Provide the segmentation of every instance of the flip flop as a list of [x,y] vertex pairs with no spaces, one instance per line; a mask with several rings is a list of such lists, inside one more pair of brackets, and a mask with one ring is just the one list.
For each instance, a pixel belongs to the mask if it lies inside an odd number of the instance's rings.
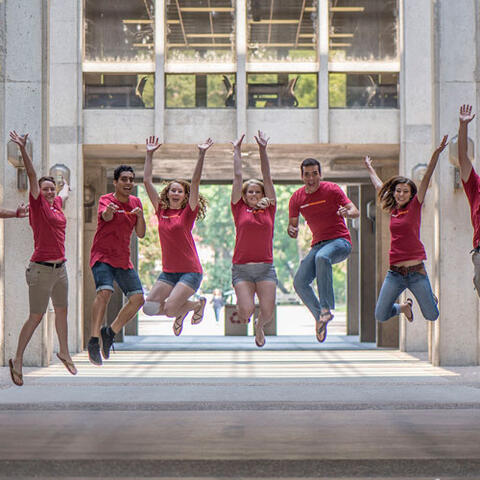
[[320,319],[322,317],[328,316],[328,320],[320,320],[316,322],[316,338],[318,342],[322,343],[325,341],[327,334],[327,325],[334,317],[334,315],[330,312],[325,312],[320,315]]
[[[18,386],[23,386],[23,375],[17,371],[15,370],[14,365],[12,359],[9,359],[9,366],[11,378],[14,384]],[[18,377],[18,381],[16,378],[14,377]]]
[[173,324],[173,331],[175,336],[179,336],[181,333],[183,329],[183,324],[184,320],[188,313],[187,311],[184,315],[181,315],[175,318],[175,320]]
[[71,362],[60,357],[58,353],[56,355],[58,359],[62,362],[70,374],[75,375],[78,373],[78,372],[73,362]]
[[413,306],[413,299],[409,298],[407,298],[406,303],[409,304],[410,308],[410,313],[411,315],[409,316],[405,314],[405,316],[409,322],[413,322],[414,321]]
[[204,312],[207,300],[204,296],[199,298],[200,305],[198,308],[198,310],[194,310],[194,313],[192,317],[191,322],[192,325],[196,325],[200,323],[203,320]]
[[234,311],[230,317],[229,319],[231,323],[236,324],[242,324],[244,325],[249,323],[250,321],[250,317],[247,322],[243,322],[239,320],[238,319],[238,312]]
[[[258,326],[258,323],[256,323],[255,326],[255,343],[257,347],[261,348],[265,345],[266,341],[265,335],[263,327]],[[259,343],[257,340],[257,338],[256,333],[260,328],[263,333],[263,343]]]

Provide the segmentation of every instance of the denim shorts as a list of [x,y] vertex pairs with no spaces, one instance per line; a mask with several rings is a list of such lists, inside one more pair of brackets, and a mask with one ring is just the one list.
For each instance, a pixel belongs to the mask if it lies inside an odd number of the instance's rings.
[[271,281],[278,285],[278,282],[274,265],[270,263],[252,263],[248,264],[232,264],[232,285],[234,286],[238,283],[244,281],[255,283],[263,281]]
[[97,261],[93,266],[92,271],[95,281],[96,291],[107,290],[114,291],[113,282],[115,280],[125,296],[129,297],[136,294],[143,294],[143,290],[142,285],[137,273],[134,269],[125,269],[114,267],[106,263]]
[[201,284],[203,277],[203,273],[193,272],[174,272],[176,273],[168,272],[162,272],[159,276],[157,280],[174,286],[178,283],[184,283],[195,291],[197,291]]

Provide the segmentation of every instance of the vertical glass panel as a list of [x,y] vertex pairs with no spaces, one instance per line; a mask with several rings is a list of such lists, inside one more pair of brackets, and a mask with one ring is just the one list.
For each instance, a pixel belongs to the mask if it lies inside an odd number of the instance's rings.
[[388,61],[397,60],[398,54],[397,42],[398,14],[397,0],[329,0],[329,57],[331,61]]
[[398,108],[398,73],[392,73],[364,74],[342,73],[329,73],[329,102],[330,108]]
[[235,76],[232,74],[166,74],[166,108],[226,108],[235,106]]
[[152,61],[154,57],[154,0],[114,0],[85,0],[84,30],[85,40],[84,55],[86,61],[117,62],[136,62]]
[[248,108],[317,108],[317,74],[279,73],[274,73],[256,74],[248,74]]
[[114,74],[92,73],[84,73],[84,108],[154,108],[154,74]]
[[317,37],[316,33],[317,17],[317,0],[248,0],[247,28],[248,54],[248,62],[313,62],[317,60]]
[[211,62],[216,63],[223,62],[234,63],[235,27],[235,2],[231,0],[166,0],[167,63],[182,62]]

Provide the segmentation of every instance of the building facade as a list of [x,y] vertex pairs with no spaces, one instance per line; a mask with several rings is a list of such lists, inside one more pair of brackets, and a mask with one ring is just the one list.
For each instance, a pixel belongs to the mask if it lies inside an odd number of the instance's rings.
[[[136,165],[141,173],[144,138],[154,133],[164,145],[153,169],[157,178],[188,177],[195,154],[192,146],[210,136],[218,143],[205,165],[205,181],[224,182],[231,178],[231,140],[246,132],[248,140],[261,128],[270,135],[273,180],[290,183],[298,178],[300,159],[313,155],[322,162],[325,178],[347,185],[351,196],[363,208],[360,224],[351,225],[356,246],[349,263],[349,333],[360,334],[361,339],[410,351],[427,351],[434,365],[477,365],[480,358],[479,303],[471,281],[473,269],[469,255],[472,233],[467,202],[447,152],[442,155],[423,210],[422,236],[429,258],[427,264],[433,287],[440,300],[440,319],[428,326],[419,312],[413,325],[401,318],[376,327],[373,317],[374,299],[388,266],[388,218],[372,206],[374,195],[362,163],[363,155],[373,156],[382,178],[398,173],[412,177],[426,164],[443,134],[457,135],[459,105],[469,103],[480,109],[478,65],[480,61],[480,0],[291,0],[284,2],[249,0],[123,0],[112,3],[106,0],[7,0],[0,3],[0,143],[5,158],[9,129],[31,133],[34,166],[46,173],[53,164],[62,163],[70,168],[72,191],[67,204],[67,252],[70,287],[70,346],[74,352],[83,348],[94,291],[88,264],[89,249],[96,224],[96,200],[110,188],[114,166],[122,162]],[[32,250],[32,237],[27,221],[8,220],[0,223],[0,350],[3,363],[13,354],[20,329],[29,313],[23,270]],[[55,348],[51,312],[26,351],[25,364],[47,365]],[[5,160],[1,166],[0,201],[7,207],[28,199],[26,192],[17,188],[15,169]],[[257,173],[255,145],[245,147],[245,166],[247,174]],[[480,138],[479,122],[473,121],[468,133],[476,146]]]

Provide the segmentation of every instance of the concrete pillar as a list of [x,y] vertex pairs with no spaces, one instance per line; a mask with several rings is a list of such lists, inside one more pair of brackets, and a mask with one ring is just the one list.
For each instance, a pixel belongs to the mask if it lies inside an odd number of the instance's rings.
[[235,84],[236,102],[237,126],[237,139],[244,133],[247,133],[247,86],[246,67],[247,53],[246,24],[247,20],[246,15],[246,0],[236,0],[236,41],[237,63],[237,67]]
[[318,82],[318,143],[329,143],[329,97],[328,74],[329,37],[329,0],[319,0],[318,5],[317,37],[318,39],[318,61],[319,65]]
[[[401,5],[400,39],[401,63],[400,99],[401,113],[399,174],[410,178],[413,167],[419,163],[428,163],[432,150],[432,88],[433,78],[432,64],[432,21],[431,0],[402,0]],[[402,314],[400,321],[400,339],[399,346],[402,351],[427,351],[428,341],[427,324],[423,319],[416,301],[414,311],[416,321],[410,324]],[[435,272],[432,260],[434,255],[434,218],[433,211],[434,195],[428,191],[422,215],[421,238],[429,258],[427,265],[430,276],[434,277]],[[417,45],[423,45],[420,50]]]
[[[346,335],[359,335],[360,311],[360,279],[359,256],[359,221],[355,219],[348,221],[349,230],[352,240],[352,250],[347,260],[347,328]],[[355,205],[359,205],[359,186],[349,186],[347,189],[347,196]]]
[[165,140],[164,136],[165,114],[165,45],[166,41],[165,28],[165,0],[155,0],[155,19],[154,23],[155,49],[155,110],[154,133],[162,144]]
[[[473,266],[468,252],[472,247],[472,232],[469,209],[463,189],[455,190],[453,184],[454,168],[448,163],[448,152],[441,157],[438,168],[437,228],[436,232],[438,285],[440,316],[434,327],[432,358],[433,365],[473,365],[479,363],[479,341],[478,298],[472,287]],[[449,0],[440,0],[435,3],[434,17],[435,21],[434,36],[436,40],[435,59],[436,80],[434,95],[434,142],[438,144],[443,134],[455,135],[458,130],[458,112],[460,104],[469,103],[473,105],[478,117],[480,106],[480,86],[478,72],[480,43],[479,4],[471,0],[456,0],[454,8]],[[476,158],[480,143],[480,126],[477,119],[469,124],[469,136],[475,141]],[[479,171],[479,161],[474,161],[475,168]]]
[[[0,133],[0,142],[3,158],[6,159],[6,143],[8,139],[8,131],[13,129],[21,133],[29,132],[33,147],[33,163],[39,174],[46,173],[48,162],[48,67],[49,55],[48,48],[49,2],[45,0],[33,0],[26,2],[19,0],[12,0],[7,2],[0,2]],[[15,353],[19,332],[29,315],[27,287],[24,272],[33,251],[33,236],[27,220],[11,219],[0,237],[0,265],[2,265],[0,291],[0,328],[3,339],[3,350],[0,362],[4,364]],[[46,365],[51,354],[51,342],[48,342],[49,334],[48,322],[44,320],[35,333],[25,353],[24,360],[25,365],[37,366]],[[28,192],[18,192],[16,185],[16,170],[4,160],[0,167],[0,194],[3,205],[13,207],[21,201],[28,202]]]
[[367,217],[367,206],[371,201],[374,209],[375,201],[375,191],[372,185],[361,185],[359,198],[360,220],[359,246],[360,256],[360,342],[376,342],[376,323],[374,314],[376,301],[375,289],[376,281],[375,238],[375,222]]
[[67,268],[69,280],[69,313],[68,317],[69,337],[69,347],[73,353],[80,351],[83,346],[82,336],[83,300],[83,160],[82,145],[82,60],[83,10],[81,2],[74,0],[50,0],[49,45],[50,50],[49,131],[49,167],[58,163],[65,164],[71,171],[70,185],[71,191],[64,210],[67,218],[66,243]]

